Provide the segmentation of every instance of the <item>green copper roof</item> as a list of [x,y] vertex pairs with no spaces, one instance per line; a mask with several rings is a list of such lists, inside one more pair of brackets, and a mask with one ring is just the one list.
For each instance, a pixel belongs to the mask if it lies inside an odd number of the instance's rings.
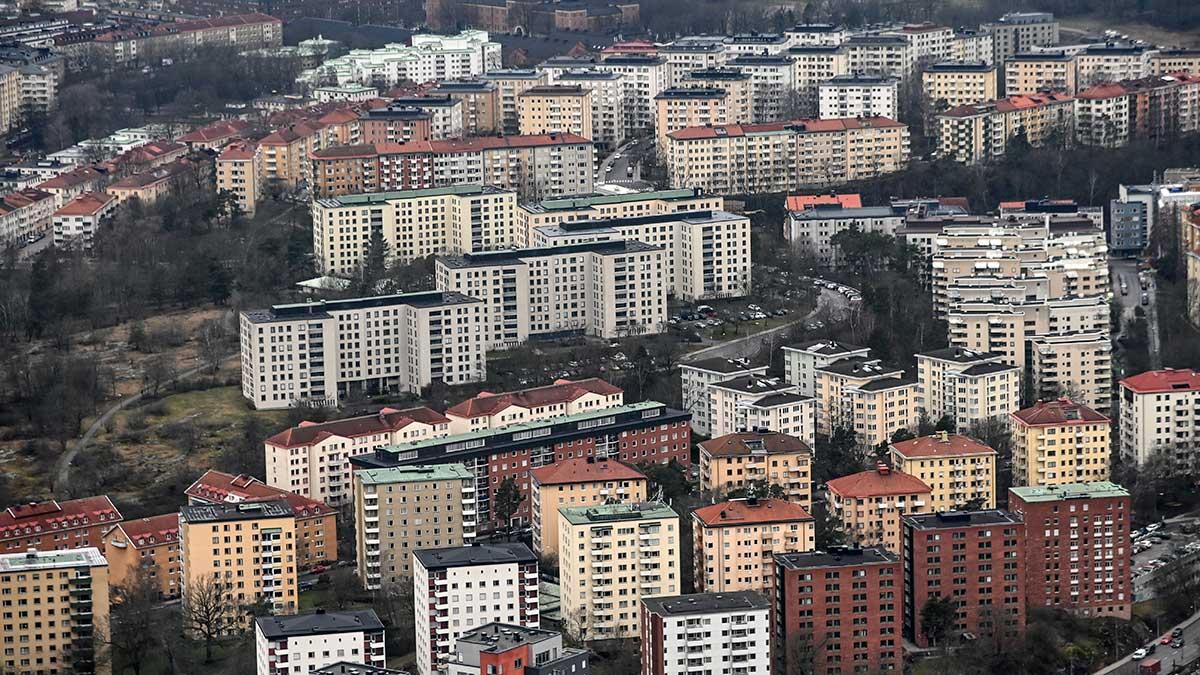
[[345,195],[324,199],[318,201],[328,206],[356,206],[385,203],[392,200],[451,195],[466,196],[490,194],[498,194],[506,191],[495,187],[477,184],[462,184],[442,187],[397,191]]
[[1096,481],[1098,482],[1079,483],[1050,486],[1026,487],[1016,487],[1010,488],[1011,492],[1027,502],[1041,502],[1071,499],[1115,497],[1124,497],[1129,496],[1129,492],[1119,485],[1108,481]]
[[453,480],[474,480],[474,474],[461,463],[454,464],[401,466],[388,468],[359,470],[354,473],[364,485]]
[[679,517],[669,506],[654,502],[640,504],[630,504],[622,503],[591,506],[569,507],[560,507],[559,512],[572,524],[578,525],[585,524],[600,524],[641,520],[650,520]]
[[539,202],[534,205],[544,211],[568,210],[598,205],[632,202],[653,199],[661,199],[666,200],[691,198],[700,196],[699,191],[689,188],[672,189],[624,194],[599,194],[560,199],[552,199]]

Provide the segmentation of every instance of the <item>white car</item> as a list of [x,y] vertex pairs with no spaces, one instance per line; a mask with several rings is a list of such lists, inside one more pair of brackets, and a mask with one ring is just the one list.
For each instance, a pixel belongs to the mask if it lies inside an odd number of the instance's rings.
[[1135,660],[1140,660],[1145,658],[1149,653],[1147,649],[1143,648],[1139,648],[1139,649],[1132,653],[1131,658]]

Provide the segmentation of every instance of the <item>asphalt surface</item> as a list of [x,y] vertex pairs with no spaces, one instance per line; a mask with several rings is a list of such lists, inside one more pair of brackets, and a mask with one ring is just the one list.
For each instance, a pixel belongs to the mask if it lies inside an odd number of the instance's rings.
[[[627,181],[641,180],[640,163],[635,162],[637,153],[647,148],[653,143],[653,139],[639,139],[625,143],[601,162],[598,170],[596,180],[602,183],[621,183]],[[628,170],[632,163],[633,168],[632,176]]]
[[[1161,675],[1171,673],[1174,668],[1192,663],[1200,657],[1200,620],[1200,615],[1194,615],[1182,625],[1185,644],[1182,648],[1175,649],[1165,645],[1156,644],[1155,652],[1140,661],[1134,661],[1130,655],[1119,661],[1099,671],[1094,675],[1138,675],[1139,663],[1158,658],[1161,662]],[[1170,634],[1173,627],[1161,627],[1159,636]]]
[[[1134,320],[1136,307],[1142,306],[1147,315],[1149,338],[1149,354],[1152,369],[1161,367],[1160,334],[1158,329],[1157,308],[1154,276],[1152,272],[1144,273],[1140,278],[1137,268],[1138,260],[1126,259],[1110,259],[1110,279],[1113,297],[1118,299],[1122,308],[1122,332],[1125,325]],[[1139,303],[1143,292],[1147,294],[1148,304],[1143,306]],[[1140,285],[1140,279],[1144,279],[1148,287],[1143,291]],[[1122,280],[1125,284],[1126,292],[1122,295],[1121,286]]]

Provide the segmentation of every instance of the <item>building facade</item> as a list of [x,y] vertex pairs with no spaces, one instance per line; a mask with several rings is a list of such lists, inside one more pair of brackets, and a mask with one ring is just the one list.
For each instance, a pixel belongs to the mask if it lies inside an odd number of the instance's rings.
[[997,450],[966,436],[944,432],[893,443],[889,449],[893,469],[916,477],[930,487],[930,512],[938,512],[961,510],[965,508],[984,509],[996,508]]
[[24,553],[31,550],[46,551],[101,547],[104,533],[122,520],[122,515],[107,496],[94,496],[60,502],[55,500],[10,506],[0,513],[0,543],[3,547],[2,553]]
[[643,599],[640,637],[643,650],[641,675],[682,675],[702,669],[709,672],[734,672],[746,675],[768,675],[771,671],[771,600],[751,591],[734,593],[700,593],[689,595]]
[[932,512],[932,489],[917,477],[896,471],[882,463],[875,469],[837,478],[827,482],[829,511],[840,524],[848,542],[856,546],[881,547],[896,553],[901,552],[902,538],[901,519],[906,515]]
[[373,609],[334,613],[319,609],[315,613],[286,616],[255,617],[256,675],[302,675],[342,661],[349,661],[381,669],[386,663],[384,627]]
[[1180,467],[1195,466],[1200,444],[1200,372],[1190,369],[1164,369],[1131,376],[1120,381],[1120,447],[1123,458],[1132,464],[1140,466],[1159,453],[1166,455],[1170,463]]
[[121,522],[105,534],[101,550],[109,566],[109,582],[111,587],[120,587],[134,583],[139,576],[158,587],[159,598],[164,601],[179,598],[181,589],[181,568],[179,538],[179,518],[176,512],[156,516]]
[[762,431],[747,431],[716,437],[699,444],[701,490],[723,495],[735,490],[757,489],[760,484],[765,491],[774,486],[782,489],[785,499],[806,509],[811,508],[812,488],[812,447],[801,439],[778,432]]
[[641,503],[647,500],[648,479],[635,469],[614,459],[590,457],[579,457],[530,470],[530,486],[533,550],[540,556],[557,558],[559,539],[559,509],[618,503]]
[[693,523],[694,581],[699,592],[720,593],[742,591],[755,591],[774,598],[776,575],[774,561],[777,554],[804,552],[815,550],[815,526],[812,516],[800,505],[781,499],[747,497],[720,502],[696,509],[692,514]]

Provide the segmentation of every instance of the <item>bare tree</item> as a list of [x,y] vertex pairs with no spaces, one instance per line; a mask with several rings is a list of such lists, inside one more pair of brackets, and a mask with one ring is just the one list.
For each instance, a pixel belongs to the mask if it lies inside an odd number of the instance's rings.
[[203,322],[199,328],[198,338],[199,344],[199,357],[208,372],[213,373],[217,372],[220,362],[232,347],[229,340],[230,334],[223,322],[218,319]]
[[235,616],[234,607],[221,580],[215,577],[201,579],[189,584],[185,591],[182,604],[184,629],[204,642],[205,650],[205,663],[212,663],[212,647],[219,638],[230,632]]
[[110,616],[109,643],[119,671],[130,667],[136,675],[141,675],[143,663],[155,649],[158,641],[157,629],[158,619],[154,615],[155,604],[160,600],[160,588],[157,582],[150,576],[146,566],[139,566],[125,582],[115,588]]
[[148,389],[151,394],[156,396],[162,387],[166,385],[176,377],[177,372],[173,358],[169,355],[158,355],[147,359],[143,364],[142,371],[143,388]]

